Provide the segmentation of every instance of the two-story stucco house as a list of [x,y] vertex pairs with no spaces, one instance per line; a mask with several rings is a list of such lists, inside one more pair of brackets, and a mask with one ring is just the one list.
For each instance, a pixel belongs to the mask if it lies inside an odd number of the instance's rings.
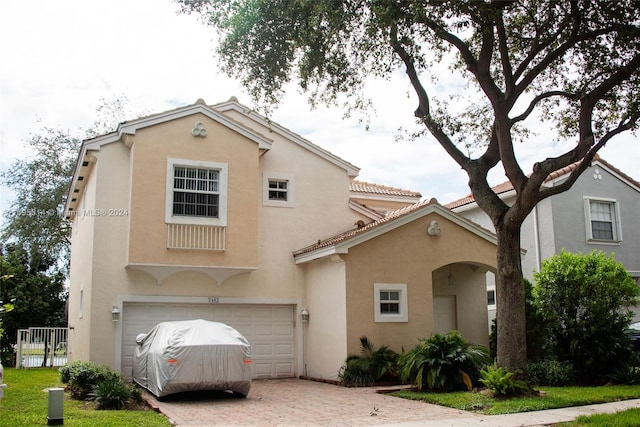
[[[594,250],[615,254],[615,259],[624,265],[629,273],[640,283],[640,183],[598,156],[568,191],[541,201],[522,224],[521,243],[525,253],[522,257],[523,275],[532,281],[534,271],[539,271],[543,260],[564,250],[576,253],[588,253]],[[455,212],[489,229],[494,230],[491,220],[477,205],[471,195],[446,205]],[[578,163],[552,173],[543,185],[552,186],[562,183],[576,167]],[[515,191],[509,181],[492,188],[508,205],[515,199]],[[488,283],[489,318],[495,317],[495,285],[490,272]],[[640,320],[640,309],[636,309],[636,320]]]
[[125,122],[114,132],[83,142],[65,208],[72,225],[69,313],[69,359],[88,360],[109,365],[131,376],[135,337],[162,321],[202,318],[224,322],[238,329],[251,342],[253,377],[258,378],[302,376],[334,378],[347,355],[359,352],[359,337],[365,335],[380,345],[389,345],[398,351],[414,346],[416,339],[456,328],[472,342],[487,343],[484,277],[488,271],[495,271],[495,235],[432,201],[420,202],[420,193],[356,181],[359,169],[280,125],[250,111],[235,99],[211,106],[199,99],[195,104]]

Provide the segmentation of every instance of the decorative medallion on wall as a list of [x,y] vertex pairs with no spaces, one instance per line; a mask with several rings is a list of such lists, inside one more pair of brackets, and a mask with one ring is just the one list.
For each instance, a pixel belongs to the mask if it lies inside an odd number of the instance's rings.
[[191,132],[194,137],[206,137],[207,133],[203,123],[201,122],[196,122]]
[[438,236],[441,234],[441,230],[438,222],[434,220],[432,220],[429,225],[428,229],[427,230],[427,234],[430,236]]
[[594,179],[597,180],[602,180],[603,178],[599,170],[600,169],[595,169],[593,176]]

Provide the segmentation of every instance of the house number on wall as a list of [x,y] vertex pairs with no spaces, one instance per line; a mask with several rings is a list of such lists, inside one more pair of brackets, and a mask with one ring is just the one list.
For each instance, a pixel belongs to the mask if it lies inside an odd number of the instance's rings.
[[213,304],[218,303],[219,303],[219,297],[209,297],[208,300],[208,302]]

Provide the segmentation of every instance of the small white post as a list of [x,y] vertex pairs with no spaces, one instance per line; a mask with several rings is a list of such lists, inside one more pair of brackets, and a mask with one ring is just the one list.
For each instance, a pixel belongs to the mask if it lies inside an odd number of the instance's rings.
[[48,408],[47,425],[61,425],[64,423],[63,414],[64,390],[63,388],[48,388]]
[[3,397],[3,389],[6,388],[6,384],[3,383],[3,377],[4,373],[2,364],[0,362],[0,399],[4,398]]

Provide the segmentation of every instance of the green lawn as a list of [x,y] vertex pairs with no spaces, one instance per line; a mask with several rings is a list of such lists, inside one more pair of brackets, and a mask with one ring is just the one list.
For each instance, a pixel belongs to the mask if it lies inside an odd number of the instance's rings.
[[555,425],[559,427],[627,427],[640,425],[640,409],[635,408],[613,414],[599,414],[588,416],[580,416],[574,422],[557,424]]
[[[0,427],[29,426],[47,426],[48,398],[47,389],[53,387],[62,387],[57,369],[45,368],[17,369],[13,368],[5,368],[4,375],[4,383],[8,384],[4,391],[4,398],[0,400]],[[151,410],[123,411],[94,410],[86,402],[71,400],[65,392],[64,409],[64,426],[93,427],[113,427],[130,426],[153,427],[167,427],[171,425],[165,417]]]
[[490,415],[524,412],[601,403],[640,398],[640,386],[616,385],[617,386],[593,387],[542,387],[538,389],[542,392],[540,396],[505,399],[492,398],[479,393],[466,392],[444,393],[432,393],[405,391],[393,393],[393,395],[404,398],[423,401],[449,407]]

